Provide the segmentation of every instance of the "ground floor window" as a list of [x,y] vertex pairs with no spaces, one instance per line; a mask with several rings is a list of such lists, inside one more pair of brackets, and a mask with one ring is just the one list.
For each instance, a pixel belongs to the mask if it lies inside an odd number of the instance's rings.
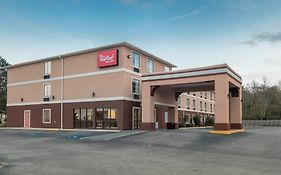
[[93,109],[74,109],[74,128],[92,128],[93,126]]
[[117,108],[96,108],[96,128],[105,129],[114,129],[118,128],[117,122],[118,110]]
[[51,109],[43,109],[43,123],[47,124],[51,123]]

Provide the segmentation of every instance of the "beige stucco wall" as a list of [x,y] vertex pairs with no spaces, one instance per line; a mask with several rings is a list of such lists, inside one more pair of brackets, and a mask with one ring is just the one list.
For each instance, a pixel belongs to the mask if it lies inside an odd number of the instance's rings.
[[[68,78],[64,80],[64,85],[65,89],[64,98],[66,100],[70,100],[88,98],[92,98],[92,91],[96,94],[94,98],[101,98],[108,97],[123,96],[132,98],[133,96],[131,92],[131,85],[132,77],[140,79],[140,74],[134,74],[126,72],[118,72],[114,73],[110,73],[95,75],[72,78]],[[43,79],[44,62],[40,62],[8,69],[8,85],[13,85],[8,87],[8,104],[20,102],[20,98],[24,98],[24,102],[37,102],[43,100],[43,84],[47,82]],[[98,51],[81,54],[64,58],[64,76],[69,76],[87,73],[111,70],[123,68],[133,71],[132,59],[126,56],[132,54],[132,49],[124,46],[116,47],[119,51],[119,62],[118,66],[99,68],[97,66],[97,55]],[[60,80],[52,80],[52,78],[59,78],[61,75],[61,59],[51,60],[51,69],[50,82],[52,85],[52,95],[54,95],[56,100],[60,100]],[[141,66],[140,73],[147,73],[147,56],[141,53]],[[154,60],[154,71],[163,71],[166,65],[158,61]],[[29,83],[35,80],[40,82],[35,83],[16,85],[13,83],[20,83],[25,82]]]

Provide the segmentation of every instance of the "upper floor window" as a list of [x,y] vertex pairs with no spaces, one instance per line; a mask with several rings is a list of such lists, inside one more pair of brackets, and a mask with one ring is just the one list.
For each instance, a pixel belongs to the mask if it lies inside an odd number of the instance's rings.
[[210,112],[213,112],[213,106],[214,105],[210,104]]
[[204,97],[203,96],[203,92],[201,90],[200,92],[200,98]]
[[205,111],[206,113],[207,111],[207,105],[206,101],[204,105]]
[[205,91],[204,95],[205,93],[205,99],[207,99],[207,91]]
[[135,94],[139,95],[140,93],[140,80],[133,78],[132,81],[132,93]]
[[44,97],[50,97],[51,95],[51,85],[49,84],[44,84]]
[[190,109],[190,98],[187,98],[187,109]]
[[203,107],[202,101],[200,101],[200,111],[204,110],[202,109]]
[[148,58],[147,61],[147,71],[148,73],[152,73],[154,70],[154,61],[152,59]]
[[50,75],[51,73],[51,62],[50,61],[48,62],[44,62],[44,75]]
[[193,101],[193,110],[196,110],[196,102],[194,98]]
[[173,69],[171,67],[165,66],[165,71],[171,71]]
[[132,66],[134,67],[134,71],[137,72],[139,72],[140,66],[140,54],[138,53],[133,51],[132,54]]
[[179,95],[178,100],[178,108],[181,108],[181,97]]

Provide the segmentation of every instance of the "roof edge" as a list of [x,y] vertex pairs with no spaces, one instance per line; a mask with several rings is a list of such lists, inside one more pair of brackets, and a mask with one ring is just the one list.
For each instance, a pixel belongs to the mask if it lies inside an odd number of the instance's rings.
[[125,46],[137,51],[143,54],[147,55],[153,59],[154,59],[161,62],[166,64],[171,67],[177,67],[177,66],[156,56],[129,43],[125,42],[118,42],[120,43],[116,43],[108,45],[92,48],[78,51],[62,54],[58,55],[35,60],[19,63],[8,66],[7,68],[13,68],[30,64],[33,64],[42,62],[50,60],[58,59],[61,57],[67,57],[82,54],[86,53],[91,52],[108,49],[115,47]]

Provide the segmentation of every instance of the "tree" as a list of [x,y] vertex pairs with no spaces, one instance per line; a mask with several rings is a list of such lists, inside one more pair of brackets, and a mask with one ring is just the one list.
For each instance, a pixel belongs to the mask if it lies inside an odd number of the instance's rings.
[[6,110],[7,96],[7,69],[5,67],[10,65],[4,58],[0,56],[0,115],[2,114],[6,114]]

